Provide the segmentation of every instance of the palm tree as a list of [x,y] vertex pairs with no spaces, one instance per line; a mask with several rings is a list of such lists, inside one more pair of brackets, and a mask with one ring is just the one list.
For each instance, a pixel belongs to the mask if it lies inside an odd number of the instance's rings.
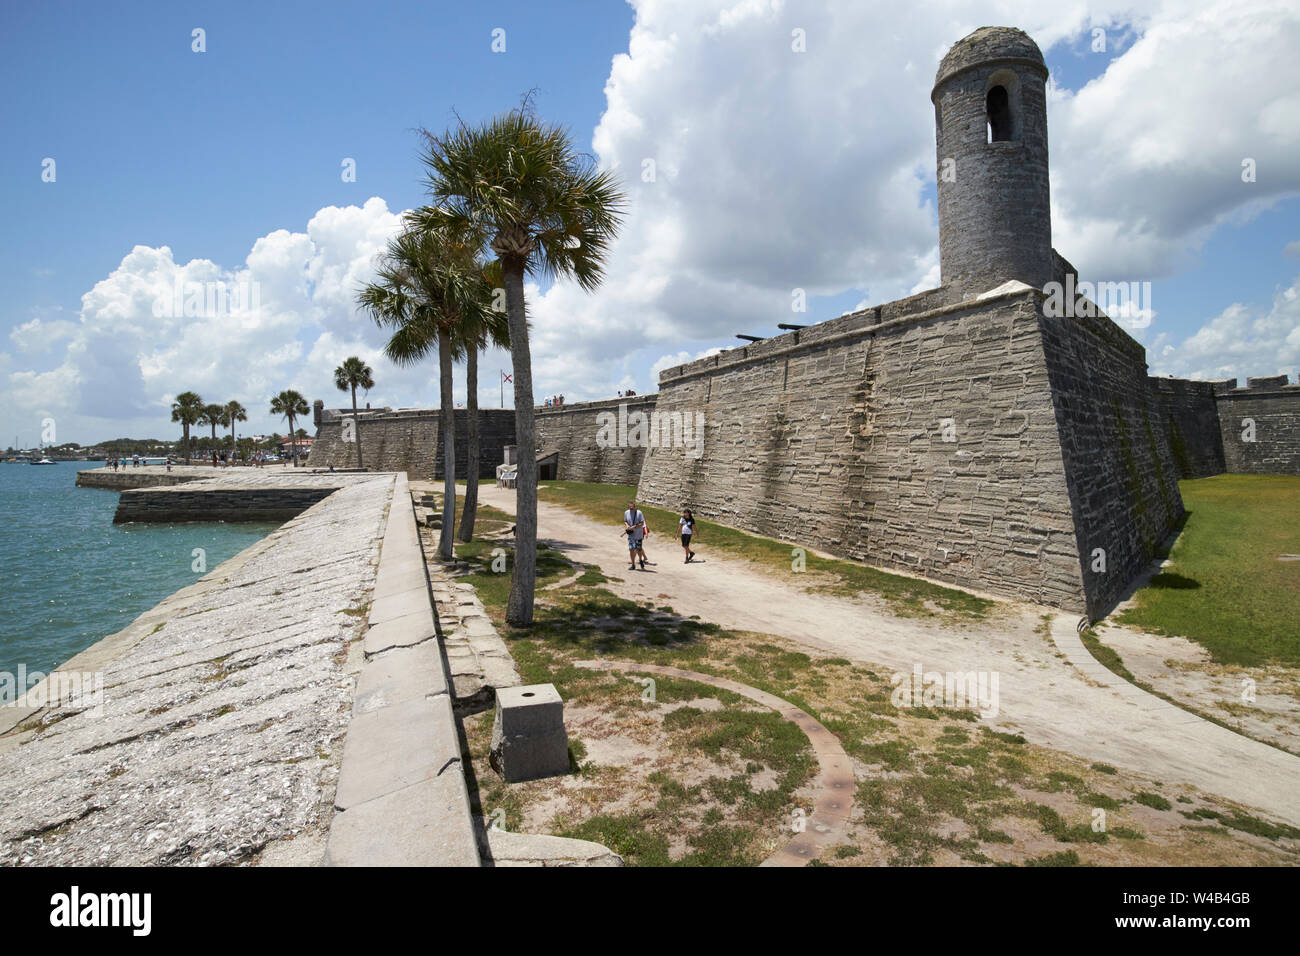
[[444,499],[438,554],[444,561],[453,560],[455,520],[455,461],[453,383],[453,362],[463,347],[458,334],[459,326],[490,310],[490,289],[486,288],[481,262],[476,259],[481,237],[468,232],[436,228],[406,230],[391,240],[377,270],[377,281],[362,289],[357,300],[380,326],[394,329],[384,353],[398,365],[414,365],[436,348],[439,357],[440,431],[443,438]]
[[360,357],[354,356],[346,359],[334,372],[336,387],[342,391],[351,391],[355,441],[357,449],[357,469],[363,468],[360,428],[357,412],[356,391],[358,387],[367,391],[374,387],[373,371]]
[[201,410],[198,423],[211,426],[211,437],[212,447],[216,447],[216,426],[224,424],[224,407],[217,404],[205,404]]
[[205,406],[203,400],[196,392],[186,391],[177,395],[172,406],[171,421],[182,423],[183,429],[186,462],[190,460],[190,427],[199,422]]
[[424,229],[445,225],[484,233],[502,266],[512,356],[518,453],[515,563],[505,620],[514,625],[532,624],[536,567],[536,472],[533,392],[523,284],[526,274],[572,278],[585,290],[595,289],[602,277],[605,257],[622,216],[624,200],[612,173],[595,168],[591,158],[577,153],[565,128],[539,123],[527,102],[475,129],[462,124],[440,136],[425,131],[427,143],[423,155],[431,205],[415,212],[412,219]]
[[[476,517],[479,474],[480,449],[477,362],[479,350],[491,346],[505,349],[509,348],[509,326],[505,311],[493,308],[476,324],[465,323],[460,332],[466,356],[467,420],[467,461],[469,465],[467,484],[458,536],[462,542],[472,542]],[[494,260],[484,268],[484,278],[491,289],[501,288],[501,269],[499,260]]]
[[271,414],[288,418],[294,468],[298,466],[298,444],[294,431],[294,422],[296,417],[308,414],[309,408],[306,399],[296,390],[289,389],[281,392],[272,399],[270,409]]
[[230,400],[224,407],[223,424],[231,428],[231,440],[232,452],[237,447],[236,436],[236,421],[248,421],[246,409],[237,400]]

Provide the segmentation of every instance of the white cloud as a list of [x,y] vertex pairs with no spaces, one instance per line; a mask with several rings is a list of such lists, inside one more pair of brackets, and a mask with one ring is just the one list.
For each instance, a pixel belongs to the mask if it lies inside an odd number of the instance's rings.
[[[194,389],[210,401],[240,400],[250,411],[250,431],[268,431],[276,425],[267,411],[271,394],[291,386],[333,404],[332,368],[347,355],[360,354],[374,365],[385,396],[396,399],[420,388],[427,372],[396,369],[378,354],[385,335],[353,307],[354,291],[373,274],[373,260],[399,225],[400,215],[389,211],[383,199],[373,198],[360,207],[324,207],[308,222],[305,232],[276,231],[255,241],[243,268],[228,269],[203,258],[177,264],[169,247],[135,246],[114,271],[83,296],[78,322],[31,320],[9,335],[20,351],[31,351],[54,336],[67,342],[56,368],[10,370],[0,401],[21,425],[46,415],[56,416],[62,434],[87,441],[127,433],[160,436],[171,434],[170,403],[178,392]],[[217,293],[243,289],[242,298]]]
[[[1300,87],[1300,10],[1285,2],[1079,2],[1063,10],[1029,2],[928,4],[926,16],[903,17],[889,5],[677,0],[632,0],[637,14],[627,53],[615,57],[606,86],[607,109],[592,138],[600,163],[619,170],[630,198],[630,211],[601,288],[589,295],[562,281],[530,300],[540,385],[588,397],[607,395],[618,374],[592,374],[637,347],[671,351],[789,319],[792,288],[823,297],[864,290],[863,302],[880,303],[938,285],[934,208],[923,198],[934,174],[933,112],[927,100],[939,60],[950,44],[983,23],[1020,24],[1047,50],[1057,41],[1086,39],[1095,25],[1108,27],[1109,52],[1105,73],[1074,93],[1054,86],[1049,101],[1055,246],[1089,278],[1110,281],[1161,277],[1179,270],[1220,223],[1246,221],[1282,197],[1300,192],[1300,160],[1293,102]],[[1241,160],[1256,160],[1257,182],[1241,182]],[[791,52],[791,30],[805,30],[807,53]],[[645,181],[646,160],[654,160],[654,181]]]
[[1300,275],[1289,287],[1276,293],[1268,310],[1254,310],[1236,302],[1178,345],[1169,345],[1157,340],[1149,356],[1152,374],[1202,379],[1239,378],[1244,386],[1246,377],[1285,374],[1295,376],[1300,367]]
[[39,353],[48,351],[60,342],[72,336],[77,328],[77,323],[62,319],[44,320],[37,317],[14,328],[8,336],[20,352],[29,353]]
[[715,347],[699,352],[693,353],[684,349],[674,354],[665,354],[652,365],[650,371],[650,382],[657,387],[660,373],[664,370],[701,359],[722,352],[721,348]]
[[[610,396],[620,389],[653,390],[659,370],[735,334],[791,320],[791,291],[877,304],[932,287],[938,282],[937,238],[931,194],[935,159],[931,87],[939,59],[953,42],[986,22],[1022,25],[1048,53],[1057,41],[1078,41],[1099,24],[1110,32],[1105,72],[1077,91],[1054,86],[1049,99],[1055,246],[1091,280],[1153,280],[1179,271],[1221,223],[1245,221],[1285,196],[1300,193],[1300,8],[1282,0],[1081,0],[1062,8],[1026,0],[934,0],[919,17],[885,4],[851,4],[828,0],[633,0],[636,16],[627,52],[614,57],[605,87],[606,109],[590,140],[600,164],[619,170],[631,203],[602,286],[591,295],[562,280],[545,291],[527,285],[537,397],[563,392],[569,401]],[[320,209],[302,231],[279,229],[255,240],[243,265],[174,261],[169,247],[138,247],[87,294],[59,364],[9,370],[0,403],[24,416],[48,409],[113,431],[170,433],[166,404],[181,389],[243,401],[255,416],[254,431],[275,427],[263,411],[268,395],[288,385],[338,406],[329,371],[346,354],[363,354],[377,370],[372,404],[411,405],[437,401],[434,366],[397,370],[380,357],[383,334],[354,310],[351,298],[400,218],[377,196],[363,205]],[[1236,363],[1244,376],[1272,368],[1281,353],[1241,343],[1289,343],[1291,334],[1238,306],[1180,344],[1160,338],[1151,355],[1187,371]],[[261,305],[213,320],[153,316],[151,304],[177,281],[256,281]],[[481,400],[495,405],[506,355],[492,352],[481,362]],[[53,329],[28,323],[10,334],[15,353],[23,357]],[[1241,182],[1241,161],[1255,160],[1257,182]],[[1214,335],[1235,341],[1237,351],[1214,353]],[[806,53],[790,49],[794,29],[805,31]],[[793,321],[812,322],[832,317],[814,311]]]
[[[1189,264],[1190,256],[1221,223],[1246,221],[1284,197],[1300,194],[1300,106],[1300,62],[1293,53],[1300,44],[1300,7],[1275,0],[1212,2],[1157,5],[1147,19],[1145,32],[1097,78],[1075,93],[1055,89],[1048,109],[1051,146],[1054,244],[1090,278],[1108,280],[1164,277]],[[1243,161],[1253,161],[1256,181],[1243,182]]]

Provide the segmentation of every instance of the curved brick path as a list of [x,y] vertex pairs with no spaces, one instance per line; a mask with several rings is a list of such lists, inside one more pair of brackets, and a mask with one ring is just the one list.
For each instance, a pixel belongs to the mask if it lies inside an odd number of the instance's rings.
[[855,784],[852,763],[835,736],[810,715],[785,700],[753,687],[726,678],[668,666],[618,661],[578,661],[575,666],[596,670],[659,674],[703,683],[736,693],[771,709],[800,727],[809,739],[820,767],[816,782],[819,788],[806,828],[765,860],[761,866],[802,866],[819,856],[822,851],[845,837],[852,806]]

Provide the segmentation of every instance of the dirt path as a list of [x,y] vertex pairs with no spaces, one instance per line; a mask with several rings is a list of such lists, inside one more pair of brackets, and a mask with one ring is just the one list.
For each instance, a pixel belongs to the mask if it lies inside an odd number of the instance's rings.
[[[955,624],[895,617],[876,602],[811,593],[796,584],[742,560],[709,552],[707,540],[699,543],[697,560],[687,566],[675,538],[653,533],[645,543],[652,565],[646,572],[630,571],[618,526],[600,524],[554,504],[538,503],[539,535],[574,560],[593,565],[616,580],[608,586],[621,597],[670,606],[681,616],[696,615],[727,628],[775,634],[816,649],[905,675],[919,667],[925,672],[983,672],[998,678],[997,713],[988,717],[990,726],[1021,733],[1032,742],[1143,774],[1157,782],[1180,781],[1261,810],[1279,820],[1300,826],[1300,758],[1241,736],[1165,703],[1121,680],[1109,681],[1077,654],[1084,649],[1073,636],[1074,615],[1053,621],[1053,640],[1043,633],[1041,618],[1049,609],[1010,602],[1001,605],[986,622]],[[481,485],[480,501],[514,514],[514,491]]]

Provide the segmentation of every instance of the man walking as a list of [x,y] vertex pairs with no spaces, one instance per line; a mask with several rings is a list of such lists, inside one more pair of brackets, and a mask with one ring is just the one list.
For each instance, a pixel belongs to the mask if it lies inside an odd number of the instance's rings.
[[646,530],[646,524],[644,515],[636,506],[635,502],[631,501],[624,515],[625,525],[625,533],[628,539],[630,565],[628,570],[636,570],[636,561],[639,557],[641,570],[645,570],[646,558],[643,549],[643,541]]

